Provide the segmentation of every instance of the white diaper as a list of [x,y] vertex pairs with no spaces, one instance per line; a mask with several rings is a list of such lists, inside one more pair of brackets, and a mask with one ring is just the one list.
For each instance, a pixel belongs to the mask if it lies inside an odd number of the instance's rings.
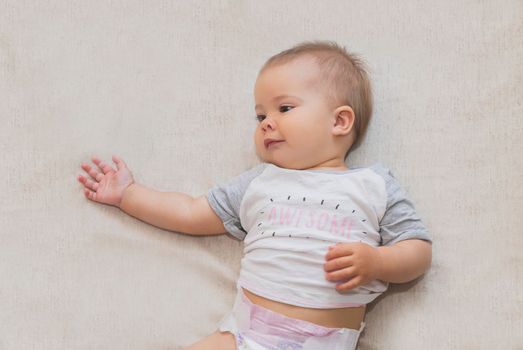
[[238,288],[238,293],[232,311],[221,320],[219,328],[220,332],[230,332],[235,336],[238,350],[352,350],[356,349],[358,339],[365,326],[363,321],[359,330],[344,328],[328,328],[309,322],[288,317],[252,303],[244,294],[241,288]]

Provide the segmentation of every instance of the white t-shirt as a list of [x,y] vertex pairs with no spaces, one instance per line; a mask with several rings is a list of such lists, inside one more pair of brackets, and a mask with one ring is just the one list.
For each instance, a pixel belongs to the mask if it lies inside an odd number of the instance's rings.
[[244,251],[238,284],[254,293],[273,300],[293,305],[314,308],[335,308],[359,306],[370,302],[386,290],[389,284],[378,279],[349,291],[340,292],[335,289],[336,283],[325,279],[324,265],[328,247],[337,243],[360,242],[373,246],[390,245],[405,239],[421,239],[432,242],[431,237],[415,211],[414,207],[389,170],[379,164],[344,171],[322,170],[297,170],[281,168],[272,164],[263,163],[223,184],[210,189],[207,196],[210,205],[224,223],[225,228],[236,238],[244,241]]

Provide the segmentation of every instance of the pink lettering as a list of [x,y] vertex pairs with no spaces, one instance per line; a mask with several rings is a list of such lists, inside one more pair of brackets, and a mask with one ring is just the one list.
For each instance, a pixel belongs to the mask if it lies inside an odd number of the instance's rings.
[[326,212],[319,209],[317,210],[305,209],[282,205],[283,206],[276,205],[267,210],[268,214],[268,223],[275,226],[293,226],[297,228],[313,228],[322,231],[327,231],[334,234],[349,238],[353,222],[352,223],[351,217],[339,217],[333,213]]
[[275,224],[276,222],[277,211],[275,207],[272,207],[270,212],[269,215],[269,221],[271,221],[271,224]]
[[295,227],[298,227],[300,223],[301,217],[303,212],[304,211],[300,209],[298,212],[298,215],[295,223]]
[[310,211],[309,213],[310,219],[309,223],[305,224],[307,225],[305,226],[309,228],[314,226],[314,221],[315,223],[314,216],[314,212]]
[[342,222],[341,224],[340,231],[340,235],[344,236],[348,238],[350,237],[350,231],[352,223],[350,219],[351,218],[345,217]]
[[280,209],[280,224],[284,224],[288,227],[291,223],[296,213],[296,210],[294,210],[291,218],[291,214],[292,208],[287,208],[286,212],[285,209],[282,206]]
[[322,213],[319,218],[317,224],[317,229],[322,230],[326,229],[326,227],[328,224],[329,215],[325,213]]
[[330,233],[334,233],[337,234],[339,233],[339,229],[337,221],[337,219],[336,215],[333,215],[331,222]]

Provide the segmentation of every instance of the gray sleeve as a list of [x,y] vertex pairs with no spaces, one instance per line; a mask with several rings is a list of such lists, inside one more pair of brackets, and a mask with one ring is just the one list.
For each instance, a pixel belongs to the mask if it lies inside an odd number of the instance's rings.
[[376,164],[371,168],[385,179],[387,198],[386,209],[380,223],[381,244],[385,246],[389,246],[403,240],[412,239],[421,239],[432,243],[432,237],[419,217],[416,212],[413,204],[408,198],[405,190],[400,186],[398,181],[394,176],[391,171],[380,164]]
[[240,240],[244,239],[247,233],[241,225],[239,214],[241,202],[247,188],[252,180],[260,174],[265,168],[266,164],[262,163],[222,184],[218,184],[210,189],[207,194],[207,199],[210,206],[221,219],[225,228],[231,235]]

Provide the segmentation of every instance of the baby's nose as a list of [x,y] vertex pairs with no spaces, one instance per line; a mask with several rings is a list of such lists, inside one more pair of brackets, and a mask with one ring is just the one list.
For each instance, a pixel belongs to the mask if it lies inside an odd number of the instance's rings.
[[275,129],[275,122],[271,118],[267,117],[263,120],[262,125],[262,130],[267,131],[268,129],[273,130]]

